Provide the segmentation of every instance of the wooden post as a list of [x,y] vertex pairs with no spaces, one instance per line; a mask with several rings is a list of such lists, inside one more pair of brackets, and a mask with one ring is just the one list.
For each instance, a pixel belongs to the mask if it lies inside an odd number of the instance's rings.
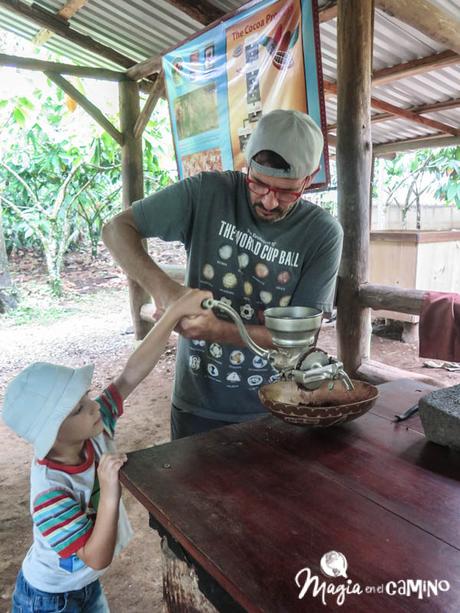
[[[142,198],[144,194],[143,177],[143,165],[142,138],[134,138],[134,128],[140,112],[139,89],[137,82],[124,81],[119,84],[120,102],[120,125],[123,136],[122,155],[122,182],[123,186],[122,195],[123,209],[129,208],[135,200]],[[128,278],[131,314],[133,322],[136,339],[142,339],[151,328],[151,324],[142,320],[140,316],[141,306],[150,301],[150,296],[140,285]]]
[[338,354],[347,372],[353,377],[362,361],[370,356],[370,310],[361,306],[359,299],[359,286],[368,281],[370,180],[372,149],[370,126],[370,114],[373,20],[373,0],[338,0],[337,35],[338,58],[337,69],[338,79],[337,150],[338,216],[344,230],[344,248],[339,278],[337,329]]

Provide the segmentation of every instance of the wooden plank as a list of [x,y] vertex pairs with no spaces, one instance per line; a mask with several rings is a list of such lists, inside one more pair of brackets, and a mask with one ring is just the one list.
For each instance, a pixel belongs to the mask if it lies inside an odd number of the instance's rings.
[[423,116],[410,110],[404,109],[378,99],[372,97],[371,102],[372,108],[384,111],[418,124],[435,129],[436,130],[456,136],[460,136],[460,129],[454,127],[432,119]]
[[385,309],[394,311],[419,315],[420,313],[426,291],[425,290],[405,289],[398,286],[376,285],[367,283],[359,286],[359,299],[361,304],[376,310]]
[[121,145],[123,143],[123,139],[122,135],[104,115],[99,109],[82,94],[69,82],[61,76],[59,74],[45,71],[45,75],[52,81],[55,83],[83,108],[92,118],[112,136],[117,143]]
[[222,19],[226,13],[211,3],[205,0],[194,0],[190,1],[186,0],[167,0],[168,3],[174,6],[196,21],[205,26],[210,24],[215,21]]
[[319,14],[319,22],[324,23],[332,20],[337,17],[337,1],[333,1],[328,3],[324,6],[320,8],[318,12]]
[[[429,127],[439,131],[451,134],[454,136],[460,136],[460,130],[452,126],[422,116],[410,110],[402,108],[372,97],[370,101],[372,108],[384,111],[398,117],[401,117],[415,123]],[[324,88],[330,93],[337,94],[337,84],[329,81],[324,81]]]
[[[86,4],[87,4],[88,0],[69,0],[58,10],[57,15],[61,17],[67,21],[73,16]],[[37,33],[32,40],[33,43],[39,46],[44,44],[52,37],[54,33],[48,29],[44,28]]]
[[[133,202],[142,198],[144,193],[142,143],[141,138],[134,136],[134,127],[139,116],[140,109],[139,86],[135,81],[125,81],[120,83],[119,89],[120,95],[120,123],[123,136],[122,157],[122,204],[124,209],[129,208]],[[128,284],[131,314],[136,339],[142,339],[151,328],[151,323],[142,320],[140,313],[142,305],[150,301],[150,295],[136,282],[128,277]],[[144,249],[147,243],[144,241]]]
[[460,240],[460,230],[450,230],[442,231],[438,230],[406,231],[371,231],[371,241],[375,240],[379,240],[391,242],[399,242],[403,241],[415,244],[451,242]]
[[[419,114],[435,112],[457,108],[460,106],[460,98],[456,98],[438,102],[411,107],[407,109],[416,114]],[[385,113],[377,114],[371,116],[371,125],[394,119],[394,115],[390,113],[386,112]],[[336,124],[329,124],[327,128],[330,131],[335,131],[337,126]]]
[[460,62],[460,55],[452,50],[447,50],[439,53],[412,60],[389,67],[386,67],[372,73],[372,86],[380,86],[399,79],[425,73],[437,69],[443,68]]
[[337,22],[338,90],[337,123],[337,145],[336,152],[338,188],[338,216],[344,231],[344,242],[337,297],[337,333],[338,353],[346,371],[353,376],[363,359],[368,359],[370,351],[370,312],[362,307],[357,298],[357,291],[360,284],[367,282],[369,271],[369,227],[371,152],[372,146],[370,126],[370,101],[372,57],[373,19],[373,0],[339,0]]
[[68,20],[76,14],[81,8],[87,4],[89,0],[67,0],[64,6],[58,11],[58,15],[59,15],[65,19]]
[[374,155],[378,157],[387,155],[390,153],[408,151],[423,148],[452,147],[460,145],[460,137],[441,137],[437,135],[430,136],[424,136],[414,139],[402,140],[379,144],[374,145],[373,149]]
[[19,0],[0,0],[0,6],[30,20],[39,25],[52,31],[65,39],[69,40],[90,51],[126,68],[129,68],[137,63],[133,60],[85,35],[81,34],[69,27],[68,23],[63,19],[56,15],[38,7],[36,4],[29,5]]
[[121,81],[127,78],[124,72],[119,72],[102,68],[86,67],[67,64],[14,56],[0,53],[0,66],[17,68],[21,69],[51,72],[76,76],[83,78],[90,78],[114,81]]
[[134,138],[140,138],[142,135],[146,126],[157,103],[160,98],[165,95],[165,85],[163,72],[160,72],[139,116],[134,127]]
[[440,7],[427,0],[375,0],[375,7],[418,30],[433,40],[445,45],[449,49],[453,50],[457,53],[460,53],[460,40],[459,36],[460,28],[460,20]]
[[[395,578],[444,578],[451,583],[451,590],[431,602],[382,595],[347,597],[348,611],[425,611],[438,610],[455,612],[460,596],[460,527],[457,509],[460,502],[460,455],[425,441],[421,434],[403,425],[390,424],[387,418],[371,413],[343,427],[324,429],[305,429],[287,425],[271,417],[214,431],[130,454],[121,472],[121,480],[135,496],[209,573],[248,611],[280,612],[304,610],[324,611],[324,604],[310,595],[300,603],[293,579],[300,569],[307,567],[321,577],[319,561],[326,551],[334,550],[346,553],[350,575],[361,584],[378,585]],[[421,395],[414,387],[409,393],[395,391],[391,399],[385,390],[375,409],[400,412]]]
[[148,77],[156,73],[160,73],[162,65],[160,57],[153,57],[138,63],[133,66],[126,71],[126,76],[130,79],[136,81],[140,79]]
[[393,382],[404,379],[409,379],[415,382],[431,385],[437,387],[441,387],[437,381],[428,375],[424,375],[398,368],[373,360],[364,360],[361,364],[357,371],[356,375],[358,379],[366,381],[375,385],[385,384],[388,382]]

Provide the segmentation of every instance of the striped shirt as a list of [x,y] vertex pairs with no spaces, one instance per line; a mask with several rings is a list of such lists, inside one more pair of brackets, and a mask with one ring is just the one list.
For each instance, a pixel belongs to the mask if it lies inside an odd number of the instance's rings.
[[[91,569],[75,554],[89,539],[93,529],[99,501],[99,485],[96,472],[98,460],[103,453],[116,451],[113,440],[117,418],[123,413],[122,400],[113,383],[96,399],[99,404],[104,426],[104,432],[85,443],[85,461],[77,466],[67,466],[48,460],[33,460],[31,470],[31,509],[34,541],[26,556],[22,567],[25,578],[34,588],[48,592],[63,592],[80,589],[93,581],[104,572]],[[120,508],[116,549],[116,553],[125,546],[132,534],[123,505],[120,501]]]

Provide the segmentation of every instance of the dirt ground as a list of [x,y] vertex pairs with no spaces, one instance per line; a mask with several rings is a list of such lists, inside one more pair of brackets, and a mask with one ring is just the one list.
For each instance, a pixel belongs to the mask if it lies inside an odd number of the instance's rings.
[[[92,263],[85,254],[75,254],[68,258],[64,278],[67,295],[63,303],[70,308],[67,315],[44,325],[32,322],[17,326],[0,316],[0,403],[7,382],[20,370],[32,361],[44,360],[76,366],[91,362],[95,364],[95,390],[101,390],[117,373],[131,351],[134,343],[123,275],[113,266],[107,253],[103,251],[97,263]],[[31,540],[28,479],[31,450],[29,446],[13,434],[0,422],[1,445],[0,450],[0,612],[7,612],[16,575]],[[123,496],[136,536],[120,557],[115,560],[102,580],[113,613],[161,612],[161,571],[159,553],[159,538],[148,526],[147,513],[127,491]],[[169,400],[174,369],[175,341],[174,336],[155,370],[127,401],[125,415],[118,424],[117,443],[120,450],[131,451],[167,442],[169,438]],[[372,358],[392,365],[432,376],[445,385],[460,384],[460,373],[423,369],[423,360],[417,357],[417,346],[374,335],[372,339]],[[12,261],[12,271],[15,282],[27,290],[28,282],[43,283],[43,266],[39,260],[20,253]],[[184,255],[174,244],[165,249],[158,247],[161,262],[182,263]],[[321,332],[319,345],[333,354],[335,349],[335,328],[329,324]],[[87,295],[89,302],[77,305],[76,295]],[[73,313],[72,306],[78,306]]]

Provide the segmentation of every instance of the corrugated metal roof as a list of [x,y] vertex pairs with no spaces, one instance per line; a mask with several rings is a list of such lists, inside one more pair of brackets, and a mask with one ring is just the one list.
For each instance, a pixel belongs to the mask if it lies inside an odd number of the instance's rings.
[[[136,61],[159,55],[161,51],[181,41],[202,29],[202,25],[165,0],[150,1],[146,0],[89,0],[71,19],[71,28],[86,35]],[[373,96],[396,106],[407,108],[460,98],[460,63],[417,75],[400,79],[373,88]],[[374,28],[374,52],[373,71],[444,51],[446,47],[411,27],[376,9]],[[400,118],[393,118],[372,124],[373,143],[383,143],[435,134],[434,129]],[[77,64],[117,68],[114,63],[84,49],[54,34],[46,43],[46,47],[66,57]],[[324,79],[335,82],[337,57],[336,42],[336,19],[320,25]],[[40,27],[0,7],[0,27],[31,40],[39,31]],[[425,113],[427,117],[460,128],[460,107]],[[456,18],[460,19],[460,0],[430,0],[434,4]],[[211,0],[214,6],[226,12],[234,11],[245,3],[239,0]],[[64,4],[66,0],[38,0],[34,5],[56,13]],[[336,100],[328,97],[326,104],[328,124],[335,124],[337,115]],[[327,0],[320,0],[319,5],[325,4]]]

